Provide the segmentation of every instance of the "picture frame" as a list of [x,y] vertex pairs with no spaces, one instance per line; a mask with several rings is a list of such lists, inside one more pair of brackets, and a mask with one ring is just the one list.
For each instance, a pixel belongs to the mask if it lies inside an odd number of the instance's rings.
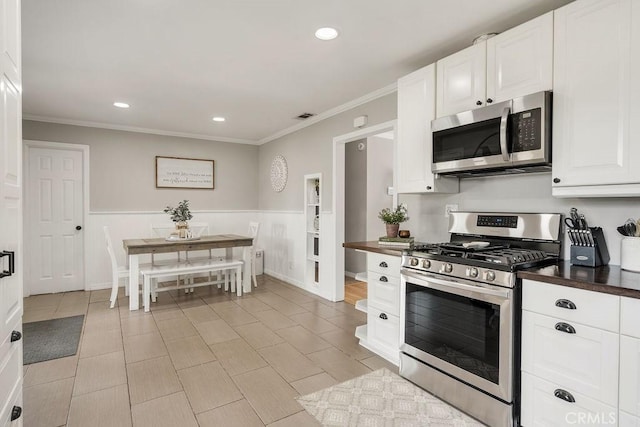
[[155,157],[156,169],[156,188],[207,189],[214,189],[214,160],[186,158],[157,156]]

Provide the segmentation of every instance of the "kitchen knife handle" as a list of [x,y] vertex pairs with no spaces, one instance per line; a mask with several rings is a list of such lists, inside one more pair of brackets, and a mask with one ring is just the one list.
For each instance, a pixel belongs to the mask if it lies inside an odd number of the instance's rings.
[[555,302],[555,306],[561,308],[573,310],[577,310],[577,306],[571,301],[567,299],[559,299]]

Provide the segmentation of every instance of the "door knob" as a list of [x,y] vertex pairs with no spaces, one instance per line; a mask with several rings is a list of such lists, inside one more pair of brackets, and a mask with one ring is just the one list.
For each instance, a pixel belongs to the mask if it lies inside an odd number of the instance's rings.
[[477,102],[476,100],[476,105],[480,106],[481,104],[482,106],[482,101],[478,100]]
[[23,337],[22,336],[21,332],[17,331],[12,331],[10,339],[11,342],[14,342],[19,340]]
[[492,103],[493,101],[493,99],[492,98],[488,98],[487,101],[487,103]]
[[82,230],[82,226],[79,226],[79,225],[74,228],[79,231]]

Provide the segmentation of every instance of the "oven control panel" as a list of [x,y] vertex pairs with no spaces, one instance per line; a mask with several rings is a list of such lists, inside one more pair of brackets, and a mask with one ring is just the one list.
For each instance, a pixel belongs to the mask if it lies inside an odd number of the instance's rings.
[[510,215],[509,216],[503,215],[478,215],[476,226],[490,227],[513,228],[517,228],[518,224],[518,216]]
[[431,274],[435,276],[440,276],[450,278],[465,279],[488,284],[493,284],[504,287],[513,287],[515,282],[515,273],[511,272],[495,270],[489,268],[485,268],[432,259],[428,259],[414,253],[402,255],[402,267],[413,271]]

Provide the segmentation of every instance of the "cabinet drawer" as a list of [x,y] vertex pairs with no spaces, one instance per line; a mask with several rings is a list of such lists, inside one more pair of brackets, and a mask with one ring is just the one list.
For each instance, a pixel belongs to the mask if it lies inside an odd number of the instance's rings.
[[371,271],[385,275],[399,277],[400,273],[401,258],[399,257],[374,253],[369,253],[367,259],[368,264],[367,268],[371,273]]
[[636,338],[640,338],[640,299],[621,297],[621,303],[620,330],[621,334],[628,335]]
[[399,351],[399,317],[377,309],[369,307],[367,319],[367,332],[369,342],[384,348],[390,352],[395,352]]
[[[4,360],[0,361],[0,405],[12,399],[12,395],[16,389],[20,390],[19,384],[20,386],[22,375],[22,348],[21,344],[16,344],[11,349]],[[0,422],[0,426],[5,426],[3,424],[10,415],[6,413],[2,413],[2,422]],[[0,411],[2,410],[2,406],[0,406]],[[8,409],[10,412],[11,408]]]
[[[551,380],[565,387],[580,391],[581,394],[613,406],[618,406],[618,379],[619,335],[603,330],[534,313],[523,311],[522,328],[522,370],[547,380]],[[574,333],[564,332],[556,329],[564,327],[571,328]]]
[[[610,406],[575,391],[526,373],[522,373],[522,394],[521,425],[527,427],[541,426],[548,427],[573,425],[616,426],[617,411],[615,406]],[[556,390],[569,392],[576,401],[571,403],[555,396]]]
[[[398,278],[381,275],[377,273],[369,272],[369,277],[367,295],[368,306],[384,311],[390,314],[398,316],[399,314],[400,286],[399,280]],[[387,279],[385,281],[380,279]]]
[[596,292],[527,280],[523,280],[523,309],[542,314],[607,330],[614,332],[619,332],[619,313],[620,297]]
[[[22,396],[22,384],[19,382],[12,391],[11,395],[4,409],[0,408],[0,427],[19,427],[23,426],[24,414],[24,408]],[[23,411],[19,418],[12,422],[11,421],[11,417],[12,411],[14,406],[21,407]]]
[[627,412],[635,416],[640,416],[640,339],[624,336],[620,336],[620,391],[619,389],[620,410]]

